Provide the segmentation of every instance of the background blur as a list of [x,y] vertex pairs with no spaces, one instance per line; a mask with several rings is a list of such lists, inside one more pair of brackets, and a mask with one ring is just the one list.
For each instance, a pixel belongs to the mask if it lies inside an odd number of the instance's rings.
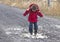
[[25,9],[29,7],[28,6],[32,3],[35,3],[39,5],[40,9],[42,12],[43,13],[46,15],[55,17],[60,18],[60,0],[0,0],[0,4],[5,4],[11,6],[17,7],[21,9]]

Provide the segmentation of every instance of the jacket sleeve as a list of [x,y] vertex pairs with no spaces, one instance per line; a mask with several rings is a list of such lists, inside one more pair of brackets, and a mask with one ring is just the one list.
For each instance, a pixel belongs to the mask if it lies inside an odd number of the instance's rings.
[[39,10],[37,14],[39,15],[37,16],[43,17],[43,15]]
[[29,12],[28,8],[24,13],[23,16],[26,16]]

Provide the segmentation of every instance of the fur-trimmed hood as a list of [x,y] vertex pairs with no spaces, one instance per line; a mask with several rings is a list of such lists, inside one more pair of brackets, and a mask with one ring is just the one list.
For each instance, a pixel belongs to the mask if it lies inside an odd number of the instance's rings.
[[29,8],[30,10],[33,5],[37,7],[37,11],[39,11],[39,8],[37,4],[30,4]]

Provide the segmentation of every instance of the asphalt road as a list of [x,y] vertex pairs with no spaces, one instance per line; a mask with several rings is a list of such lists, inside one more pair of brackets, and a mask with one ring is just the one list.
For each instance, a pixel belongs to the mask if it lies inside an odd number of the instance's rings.
[[20,36],[24,33],[28,33],[28,24],[29,24],[27,20],[28,16],[28,14],[25,18],[22,14],[23,14],[25,10],[24,9],[20,9],[13,7],[8,6],[1,4],[0,5],[0,42],[60,42],[60,19],[57,19],[43,15],[45,16],[43,18],[39,17],[38,18],[39,22],[38,20],[38,24],[39,30],[38,28],[38,33],[43,33],[43,35],[45,35],[49,38],[47,38],[41,39],[43,38],[37,39],[27,39]]

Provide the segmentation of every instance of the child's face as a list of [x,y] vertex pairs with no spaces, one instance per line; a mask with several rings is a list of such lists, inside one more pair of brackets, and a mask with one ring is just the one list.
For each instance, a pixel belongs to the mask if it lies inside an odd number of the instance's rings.
[[34,13],[37,9],[37,7],[33,5],[31,8]]

